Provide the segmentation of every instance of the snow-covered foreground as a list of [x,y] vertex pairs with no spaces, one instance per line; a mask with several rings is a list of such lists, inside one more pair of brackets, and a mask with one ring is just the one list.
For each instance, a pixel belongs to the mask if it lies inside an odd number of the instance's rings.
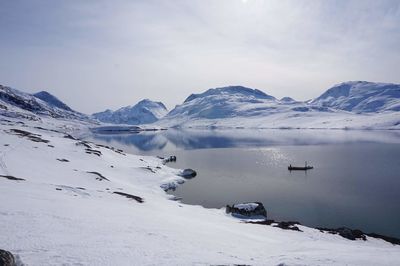
[[[219,265],[247,264],[256,265],[395,265],[400,263],[400,248],[382,240],[372,239],[352,241],[300,225],[302,232],[288,231],[265,225],[247,224],[228,215],[222,210],[185,205],[171,199],[160,186],[174,186],[183,179],[177,176],[177,170],[165,166],[156,158],[125,154],[117,150],[78,141],[67,137],[63,132],[76,136],[87,131],[80,123],[73,123],[43,119],[44,122],[27,122],[23,123],[0,121],[0,238],[1,248],[19,256],[22,262],[28,265]],[[144,202],[126,197],[112,192],[122,192],[142,198]],[[3,176],[11,176],[25,180],[11,180]]]

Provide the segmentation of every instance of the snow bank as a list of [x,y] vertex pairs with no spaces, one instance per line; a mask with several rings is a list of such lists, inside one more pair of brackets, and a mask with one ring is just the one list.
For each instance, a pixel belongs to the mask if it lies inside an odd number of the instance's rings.
[[[237,264],[270,265],[397,265],[400,260],[400,248],[384,241],[370,238],[365,241],[351,241],[344,238],[299,225],[302,232],[286,231],[271,226],[247,224],[228,215],[222,210],[185,205],[172,199],[163,189],[180,183],[183,179],[176,175],[179,171],[163,165],[161,159],[127,154],[118,150],[88,142],[79,143],[73,138],[88,132],[88,126],[80,123],[45,119],[39,122],[11,119],[0,119],[0,174],[25,179],[18,181],[0,177],[0,238],[1,248],[18,255],[22,262],[31,265],[230,265]],[[11,129],[22,130],[45,141],[34,141],[25,134],[11,134]]]

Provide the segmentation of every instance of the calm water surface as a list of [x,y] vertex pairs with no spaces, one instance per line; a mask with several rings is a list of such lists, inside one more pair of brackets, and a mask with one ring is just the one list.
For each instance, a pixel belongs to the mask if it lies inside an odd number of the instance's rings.
[[[179,160],[175,163],[169,163],[170,167],[195,169],[198,173],[197,177],[188,181],[171,194],[182,197],[182,202],[189,204],[197,204],[206,207],[220,208],[228,204],[252,201],[262,201],[267,210],[269,218],[279,220],[295,220],[309,226],[330,227],[346,226],[360,229],[367,232],[373,232],[400,237],[400,131],[352,131],[330,130],[255,130],[187,131],[169,130],[167,131],[126,135],[95,135],[93,140],[118,147],[135,154],[167,156],[175,154]],[[287,165],[304,165],[305,160],[316,168],[309,171],[287,171]]]

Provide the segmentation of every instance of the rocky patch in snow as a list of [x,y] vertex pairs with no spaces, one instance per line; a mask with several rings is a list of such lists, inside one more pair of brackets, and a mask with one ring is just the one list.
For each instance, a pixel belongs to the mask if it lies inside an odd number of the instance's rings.
[[235,216],[242,217],[259,217],[259,216],[263,217],[267,217],[267,212],[264,206],[261,202],[251,202],[253,203],[249,203],[235,204],[231,206],[229,205],[226,206],[226,213],[231,214]]
[[13,177],[15,176],[5,175],[0,175],[0,177],[10,180],[17,181],[25,181],[25,179],[21,178]]
[[34,142],[39,142],[48,143],[51,141],[41,138],[41,134],[35,134],[24,130],[18,129],[11,129],[5,132],[17,135],[21,137],[24,137]]
[[144,201],[144,199],[138,196],[137,196],[130,194],[122,192],[115,191],[112,193],[123,196],[129,199],[132,199],[140,203],[143,203]]
[[96,175],[96,177],[97,175],[96,180],[103,181],[103,180],[110,181],[109,179],[108,179],[100,173],[93,171],[87,171],[87,173]]
[[197,174],[195,170],[191,169],[185,169],[178,174],[178,175],[184,178],[189,179],[194,178]]
[[249,221],[245,223],[255,224],[266,225],[270,225],[274,227],[280,228],[284,230],[290,230],[302,232],[297,225],[301,225],[300,224],[299,222],[291,221],[286,222],[286,221],[277,222],[277,221],[270,219],[265,219],[267,220],[257,221]]
[[177,159],[176,156],[170,156],[166,158],[162,157],[160,157],[158,156],[157,158],[161,159],[163,164],[165,165],[166,164],[170,162],[176,162]]
[[15,258],[11,252],[0,249],[0,265],[3,266],[15,266],[16,264]]
[[374,233],[366,233],[360,230],[356,229],[352,229],[345,227],[335,228],[337,229],[327,228],[316,228],[318,229],[322,232],[327,232],[331,234],[337,234],[344,238],[351,240],[355,240],[359,239],[363,240],[367,240],[367,236],[384,240],[391,243],[395,245],[400,245],[400,239],[395,238],[382,235]]

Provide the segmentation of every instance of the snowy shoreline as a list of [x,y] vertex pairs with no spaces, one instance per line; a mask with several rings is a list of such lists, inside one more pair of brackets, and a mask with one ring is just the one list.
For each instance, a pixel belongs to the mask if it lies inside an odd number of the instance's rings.
[[247,224],[226,214],[223,209],[211,209],[183,204],[175,200],[163,190],[178,185],[185,180],[177,175],[178,170],[163,165],[161,160],[153,157],[132,155],[112,148],[72,139],[76,136],[84,135],[88,128],[86,124],[44,118],[42,122],[22,121],[11,119],[1,121],[1,152],[0,156],[1,174],[24,179],[19,181],[0,178],[0,221],[3,226],[0,230],[1,248],[12,252],[24,263],[31,265],[54,265],[79,263],[86,265],[128,265],[133,263],[140,265],[191,265],[230,264],[273,265],[283,263],[287,265],[316,265],[321,264],[340,265],[345,264],[358,265],[397,264],[400,260],[400,247],[378,239],[366,237],[367,241],[351,241],[338,236],[304,226],[298,225],[302,233],[284,230],[271,226]]

